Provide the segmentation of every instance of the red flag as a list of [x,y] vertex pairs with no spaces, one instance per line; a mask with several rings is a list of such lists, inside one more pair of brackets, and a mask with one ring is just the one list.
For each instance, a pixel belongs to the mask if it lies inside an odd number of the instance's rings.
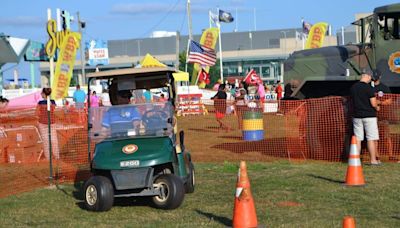
[[254,69],[250,70],[252,71],[249,71],[245,78],[242,80],[244,81],[249,85],[253,85],[257,84],[257,83],[262,81],[260,77],[259,77]]
[[204,81],[207,85],[210,84],[210,78],[209,73],[208,73],[202,68],[200,72],[199,70],[198,80],[199,82],[203,82]]

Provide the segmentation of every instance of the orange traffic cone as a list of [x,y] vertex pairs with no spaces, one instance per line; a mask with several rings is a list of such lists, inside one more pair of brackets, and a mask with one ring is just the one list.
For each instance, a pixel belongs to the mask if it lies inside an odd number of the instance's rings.
[[349,216],[345,216],[343,219],[343,228],[353,228],[357,227],[355,225],[355,221],[353,217]]
[[346,179],[345,185],[350,186],[360,186],[365,185],[364,177],[363,175],[359,152],[357,148],[357,143],[356,138],[357,137],[353,136],[351,142],[350,153],[348,161],[348,165]]
[[233,217],[233,228],[252,227],[257,227],[257,220],[255,207],[250,188],[250,183],[247,174],[246,162],[241,161],[239,170],[235,197]]

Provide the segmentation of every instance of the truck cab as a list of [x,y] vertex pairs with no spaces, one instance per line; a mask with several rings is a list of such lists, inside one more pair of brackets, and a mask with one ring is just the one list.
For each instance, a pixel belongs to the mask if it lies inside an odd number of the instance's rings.
[[360,37],[360,43],[337,46],[332,46],[306,50],[296,51],[284,62],[284,70],[285,98],[294,98],[298,99],[315,98],[330,96],[348,96],[350,93],[350,88],[360,77],[362,68],[367,68],[380,71],[383,75],[381,81],[391,88],[392,92],[400,94],[400,4],[394,4],[375,8],[373,14],[351,23],[357,27],[358,34]]

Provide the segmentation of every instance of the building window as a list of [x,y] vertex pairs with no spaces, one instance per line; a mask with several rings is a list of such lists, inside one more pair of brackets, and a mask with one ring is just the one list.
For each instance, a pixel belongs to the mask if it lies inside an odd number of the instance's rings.
[[270,76],[270,67],[268,66],[263,66],[261,69],[261,73],[262,77],[263,77],[265,78]]
[[272,48],[279,48],[280,46],[280,39],[269,39],[269,47]]

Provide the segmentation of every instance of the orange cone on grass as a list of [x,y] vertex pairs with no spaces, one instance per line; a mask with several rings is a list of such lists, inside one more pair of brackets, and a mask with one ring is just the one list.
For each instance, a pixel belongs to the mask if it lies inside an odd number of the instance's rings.
[[257,227],[257,221],[256,212],[253,199],[250,188],[250,183],[247,174],[246,162],[241,161],[239,170],[235,196],[234,208],[233,217],[233,228],[250,227]]
[[363,175],[360,157],[360,154],[357,148],[357,143],[356,138],[357,137],[353,136],[351,142],[350,153],[348,161],[348,165],[346,178],[345,185],[350,186],[361,186],[365,185],[364,177]]
[[353,217],[349,216],[345,216],[343,219],[343,228],[353,228],[357,227],[355,225],[355,221]]

